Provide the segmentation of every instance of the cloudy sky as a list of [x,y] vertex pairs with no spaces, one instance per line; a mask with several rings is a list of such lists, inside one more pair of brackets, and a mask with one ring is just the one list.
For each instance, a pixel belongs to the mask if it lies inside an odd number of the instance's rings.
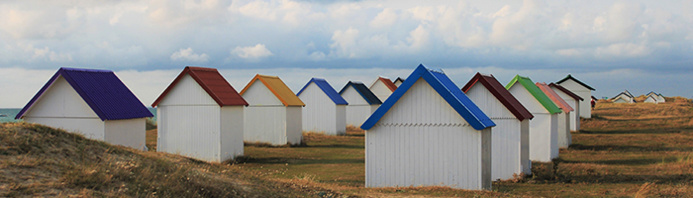
[[693,32],[693,3],[689,1],[544,1],[536,0],[514,1],[319,1],[311,0],[301,1],[281,0],[273,1],[163,0],[141,1],[37,1],[0,1],[0,107],[22,107],[60,66],[114,70],[145,104],[150,104],[186,64],[218,68],[238,91],[257,73],[280,76],[296,92],[311,76],[324,77],[338,89],[351,79],[371,83],[378,75],[394,78],[407,75],[419,64],[442,69],[461,87],[477,72],[494,74],[502,83],[506,83],[516,74],[528,76],[535,81],[550,82],[559,80],[569,73],[596,88],[595,96],[613,96],[626,88],[637,95],[654,90],[668,96],[693,97]]

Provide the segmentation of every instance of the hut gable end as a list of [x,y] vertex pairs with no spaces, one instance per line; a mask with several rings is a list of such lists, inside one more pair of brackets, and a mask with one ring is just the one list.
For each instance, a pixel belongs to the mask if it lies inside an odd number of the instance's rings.
[[[545,111],[551,114],[556,114],[561,112],[561,110],[543,91],[532,82],[530,78],[517,75],[506,85],[506,89],[511,90],[511,88],[516,87],[521,88],[525,90],[538,102],[545,108]],[[516,94],[512,90],[511,93]],[[530,112],[536,112],[531,110],[530,110]],[[524,107],[527,107],[526,103]],[[524,100],[519,100],[522,101]]]
[[251,106],[285,106],[274,94],[271,90],[260,81],[255,81],[245,87],[241,94],[247,101]]
[[[468,122],[474,129],[479,130],[495,126],[495,123],[489,118],[442,72],[433,71],[420,64],[401,86],[371,115],[361,127],[362,129],[367,130],[374,126],[387,112],[393,108],[400,108],[407,109],[410,107],[402,106],[393,107],[409,90],[417,82],[421,79],[434,89],[439,97],[442,97],[446,103]],[[418,112],[408,112],[419,117]],[[432,102],[430,101],[420,101],[423,102]],[[418,97],[413,95],[410,97]]]
[[193,67],[187,66],[174,80],[153,103],[152,106],[155,107],[166,97],[172,89],[176,87],[179,82],[186,76],[190,76],[219,106],[247,106],[248,104],[241,96],[223,77],[217,70],[213,68]]
[[[491,75],[485,75],[478,73],[461,89],[466,93],[473,87],[477,84],[479,87],[483,86],[483,89],[491,94],[496,98],[488,98],[491,99],[497,100],[519,120],[532,119],[533,115],[507,90],[501,85],[496,78]],[[481,101],[487,101],[485,100],[478,100]]]
[[[98,116],[89,106],[69,84],[61,75],[50,86],[37,100],[31,109],[28,110],[25,117],[39,118],[44,117],[53,117],[76,118],[93,118],[98,119]],[[63,104],[61,105],[54,105],[56,104]]]
[[194,80],[191,76],[186,74],[177,82],[175,86],[170,89],[165,97],[160,100],[158,105],[193,105],[214,106],[218,106],[217,102]]
[[[280,78],[276,76],[272,76],[264,75],[257,74],[246,86],[240,93],[245,98],[249,97],[256,101],[250,103],[253,105],[265,105],[264,103],[268,103],[267,105],[274,105],[274,100],[262,102],[258,100],[272,100],[268,99],[254,98],[257,97],[273,97],[285,106],[306,106],[297,96]],[[251,86],[254,87],[260,86],[264,86],[265,88],[270,94],[262,93],[262,95],[257,95],[257,96],[245,94]]]

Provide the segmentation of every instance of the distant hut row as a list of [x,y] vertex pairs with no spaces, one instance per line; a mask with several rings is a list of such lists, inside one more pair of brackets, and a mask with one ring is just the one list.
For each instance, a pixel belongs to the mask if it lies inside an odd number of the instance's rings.
[[[350,81],[338,92],[324,79],[312,78],[296,95],[277,76],[255,75],[239,94],[214,68],[186,67],[151,105],[157,108],[158,133],[157,151],[174,153],[209,161],[224,161],[243,154],[243,143],[267,143],[272,145],[301,144],[303,131],[321,132],[330,135],[345,134],[347,125],[359,126],[366,131],[366,187],[441,185],[467,189],[490,189],[492,179],[510,179],[519,174],[531,174],[531,161],[548,162],[558,157],[558,150],[571,144],[570,130],[579,130],[580,117],[590,118],[589,99],[593,88],[569,75],[555,83],[534,83],[528,77],[516,76],[504,87],[494,76],[477,73],[461,90],[442,72],[420,65],[406,78],[397,78],[394,82],[381,76],[368,86],[360,82]],[[140,149],[144,148],[145,118],[153,116],[147,109],[111,71],[61,68],[21,111],[16,118],[75,131],[91,138]]]
[[[628,90],[624,90],[624,91],[609,99],[612,103],[636,103],[636,97],[629,92]],[[661,93],[657,93],[651,90],[648,94],[644,95],[644,100],[643,98],[642,102],[647,103],[652,103],[656,104],[660,103],[664,103],[667,101]]]

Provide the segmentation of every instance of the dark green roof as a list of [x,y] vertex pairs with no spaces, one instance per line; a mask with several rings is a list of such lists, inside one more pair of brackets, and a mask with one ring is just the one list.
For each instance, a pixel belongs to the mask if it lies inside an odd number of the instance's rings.
[[517,75],[506,85],[505,89],[510,89],[514,84],[519,83],[531,94],[532,94],[537,101],[551,114],[561,113],[561,109],[538,87],[527,77]]

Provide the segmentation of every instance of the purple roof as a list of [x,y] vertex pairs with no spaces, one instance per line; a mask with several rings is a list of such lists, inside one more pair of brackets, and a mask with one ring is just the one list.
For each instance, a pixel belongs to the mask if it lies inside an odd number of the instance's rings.
[[153,115],[113,72],[108,70],[81,69],[69,68],[60,68],[29,102],[17,115],[15,119],[20,119],[35,103],[55,81],[61,75],[100,118],[102,120],[114,120],[138,118],[149,117],[153,117]]

